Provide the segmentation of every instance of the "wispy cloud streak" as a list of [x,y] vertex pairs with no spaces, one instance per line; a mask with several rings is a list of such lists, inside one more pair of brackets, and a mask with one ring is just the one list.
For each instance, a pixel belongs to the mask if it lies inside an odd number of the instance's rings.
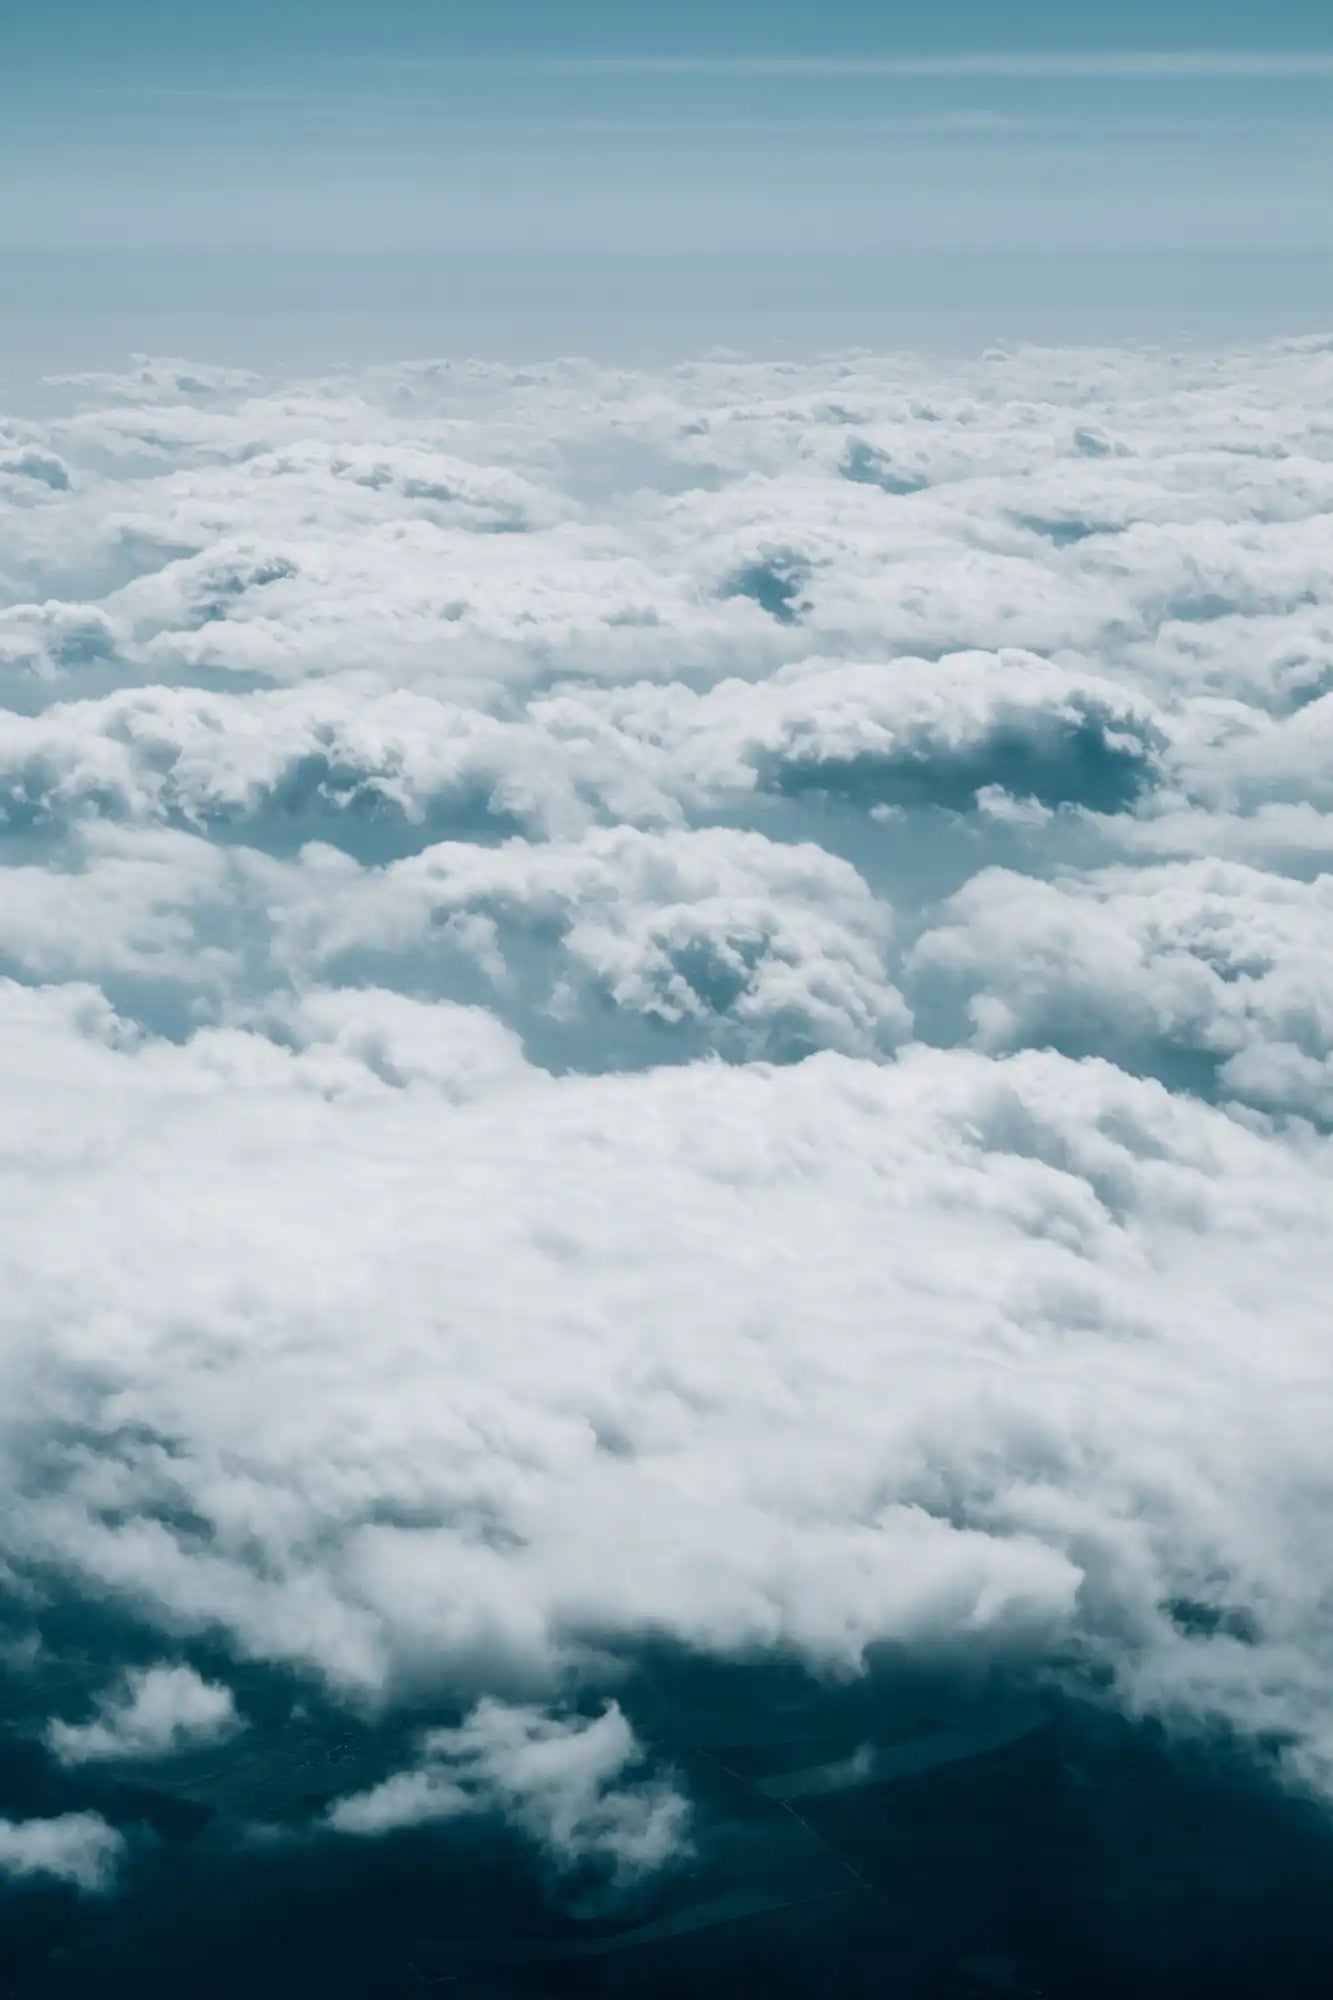
[[559,56],[391,58],[394,68],[535,70],[588,75],[672,74],[794,78],[980,78],[1023,82],[1047,80],[1282,81],[1295,82],[1333,80],[1333,51],[1212,50],[1132,51],[969,51],[917,54],[788,55],[784,56],[645,53]]

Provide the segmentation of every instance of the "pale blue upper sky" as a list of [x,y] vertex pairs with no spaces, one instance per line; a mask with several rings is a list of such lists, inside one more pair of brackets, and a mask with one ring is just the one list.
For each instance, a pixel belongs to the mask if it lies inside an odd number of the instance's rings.
[[222,254],[257,272],[264,257],[392,252],[411,260],[445,255],[856,258],[1181,256],[1212,261],[1281,255],[1316,280],[1333,248],[1333,9],[1287,0],[1263,9],[1231,0],[1127,0],[1113,8],[878,0],[232,0],[6,1],[0,21],[0,252]]
[[1050,6],[856,4],[856,0],[671,0],[197,0],[195,5],[144,0],[7,0],[0,45],[5,101],[0,244],[152,248],[659,251],[1276,247],[1333,244],[1333,10],[1173,1],[1090,10]]

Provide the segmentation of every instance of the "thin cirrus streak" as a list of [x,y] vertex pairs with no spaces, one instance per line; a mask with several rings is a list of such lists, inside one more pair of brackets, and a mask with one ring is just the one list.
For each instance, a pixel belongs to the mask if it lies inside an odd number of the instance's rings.
[[1333,77],[1333,51],[1211,50],[1184,49],[1176,51],[1134,50],[1096,52],[1051,50],[1016,53],[985,50],[913,55],[902,54],[679,55],[666,53],[486,56],[411,56],[379,58],[384,67],[451,70],[531,70],[593,75],[661,75],[788,78],[985,79],[1020,82],[1049,80],[1214,81],[1326,81]]

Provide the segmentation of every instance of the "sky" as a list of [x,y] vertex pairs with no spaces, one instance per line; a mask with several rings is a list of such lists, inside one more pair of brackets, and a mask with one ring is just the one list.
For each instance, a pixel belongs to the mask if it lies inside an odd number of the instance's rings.
[[1322,1991],[1333,1956],[1333,1366],[1333,296],[1333,25],[1307,9],[651,4],[0,1],[0,1990],[15,2000],[420,2000],[423,1993],[959,2000],[1227,2000]]
[[[576,308],[609,282],[618,308],[641,315],[695,301],[734,320],[746,289],[726,271],[769,259],[784,272],[770,308],[858,312],[931,306],[940,323],[963,301],[982,288],[1000,322],[1075,312],[1090,285],[1098,305],[1160,327],[1306,321],[1324,293],[1333,233],[1333,35],[1323,10],[1306,4],[1130,7],[823,5],[540,4],[533,0],[197,6],[8,3],[1,24],[0,248],[25,312],[74,310],[90,278],[71,260],[96,251],[102,306],[124,308],[161,287],[162,258],[174,261],[165,301],[253,312],[377,306],[408,323],[414,309],[492,305],[492,326]],[[446,280],[443,259],[498,260],[531,273],[528,294],[507,302],[495,272]],[[340,280],[330,258],[377,257],[379,277]],[[576,273],[576,258],[613,267],[610,280]]]

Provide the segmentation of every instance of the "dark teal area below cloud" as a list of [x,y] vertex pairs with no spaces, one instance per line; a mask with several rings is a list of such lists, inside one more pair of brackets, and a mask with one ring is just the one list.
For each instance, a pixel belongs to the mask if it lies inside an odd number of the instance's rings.
[[[1333,1938],[1324,1890],[1332,1854],[1329,1827],[1310,1806],[1272,1791],[1222,1743],[1176,1744],[1078,1704],[969,1698],[943,1679],[899,1689],[903,1739],[866,1781],[796,1782],[869,1720],[884,1730],[885,1687],[802,1693],[796,1714],[780,1671],[717,1674],[669,1661],[644,1667],[633,1694],[650,1717],[656,1746],[688,1777],[696,1811],[696,1853],[687,1867],[636,1898],[590,1914],[551,1902],[519,1844],[489,1825],[419,1828],[368,1843],[316,1832],[322,1797],[401,1750],[401,1729],[376,1750],[375,1730],[307,1715],[292,1723],[287,1695],[254,1675],[246,1688],[258,1724],[244,1760],[228,1760],[217,1798],[207,1770],[52,1780],[21,1742],[0,1745],[0,1801],[51,1809],[89,1800],[135,1840],[142,1855],[135,1891],[111,1904],[28,1887],[19,1926],[5,1925],[0,1965],[13,2000],[415,2000],[440,1991],[470,2000],[517,2000],[517,1995],[661,2000],[760,1991],[775,1998],[895,1993],[917,2000],[1243,2000],[1260,1990],[1319,1993]],[[255,1776],[238,1800],[277,1829],[247,1842],[237,1809],[238,1762]],[[21,1912],[0,1889],[0,1924]]]

